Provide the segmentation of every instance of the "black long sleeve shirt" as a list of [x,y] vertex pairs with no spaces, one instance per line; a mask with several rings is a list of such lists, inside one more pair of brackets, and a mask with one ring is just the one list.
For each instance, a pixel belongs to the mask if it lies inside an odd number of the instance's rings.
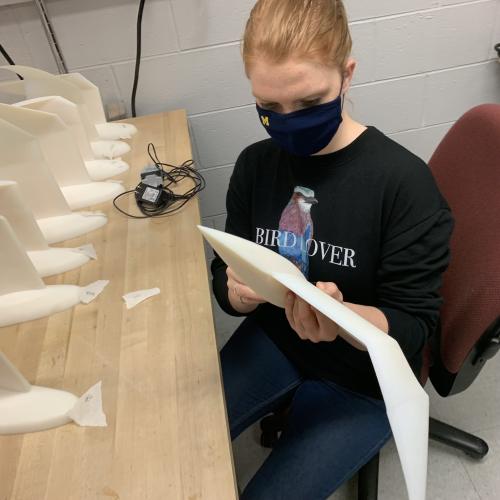
[[[303,158],[289,154],[269,139],[251,145],[240,154],[231,178],[226,200],[227,212],[226,231],[266,246],[292,260],[304,273],[310,282],[331,281],[339,287],[345,301],[379,308],[387,317],[390,335],[396,339],[417,376],[421,367],[423,345],[436,328],[439,317],[441,276],[449,262],[449,240],[453,225],[452,215],[426,164],[372,126],[345,148],[330,154]],[[381,399],[380,389],[368,353],[357,349],[340,337],[331,342],[314,343],[300,338],[289,326],[284,310],[267,303],[261,305],[253,312],[261,327],[280,349],[306,376],[331,380],[349,389]],[[217,255],[212,264],[214,294],[223,310],[232,315],[240,315],[229,303],[225,263]]]

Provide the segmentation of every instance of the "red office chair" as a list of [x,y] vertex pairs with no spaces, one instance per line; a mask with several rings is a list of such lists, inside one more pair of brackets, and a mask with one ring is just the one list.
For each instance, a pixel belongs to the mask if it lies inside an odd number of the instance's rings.
[[[443,278],[442,294],[444,301],[441,311],[441,328],[436,337],[437,343],[431,348],[427,345],[425,362],[420,381],[424,385],[428,377],[439,394],[444,397],[461,392],[468,388],[475,379],[487,360],[496,354],[500,346],[500,232],[499,228],[500,208],[500,104],[486,104],[471,109],[457,121],[440,143],[429,163],[440,189],[450,206],[455,218],[455,226],[451,241],[451,262]],[[432,418],[429,427],[430,438],[460,449],[470,456],[480,459],[488,453],[488,445],[482,439]],[[358,477],[358,500],[376,500],[378,483],[378,455],[360,470]]]
[[[442,294],[444,301],[441,311],[441,326],[433,346],[426,346],[420,380],[423,386],[429,377],[438,394],[444,397],[461,392],[470,386],[488,359],[496,354],[500,346],[500,185],[500,105],[486,104],[472,109],[458,120],[443,139],[431,159],[429,164],[441,191],[451,207],[455,220],[455,226],[451,241],[451,263],[443,278]],[[452,446],[475,458],[483,458],[488,451],[488,445],[480,438],[430,417],[429,430],[430,438]],[[377,455],[358,472],[358,500],[377,500],[379,455]],[[262,434],[261,441],[264,446],[273,445],[287,415],[281,412],[261,420]]]

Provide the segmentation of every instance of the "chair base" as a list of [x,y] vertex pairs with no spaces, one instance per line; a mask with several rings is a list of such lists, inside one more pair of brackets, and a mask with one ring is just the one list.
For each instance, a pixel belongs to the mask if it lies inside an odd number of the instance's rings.
[[287,409],[281,409],[261,419],[260,424],[261,431],[260,443],[262,447],[269,448],[273,448],[279,438],[279,436],[286,423]]
[[378,492],[379,457],[379,452],[374,457],[361,468],[358,472],[358,500],[377,500]]
[[480,438],[450,425],[430,417],[429,428],[429,437],[434,440],[451,446],[464,452],[468,455],[476,459],[482,459],[488,452],[489,448],[486,442]]
[[[429,422],[429,437],[434,440],[453,447],[462,451],[474,459],[481,459],[487,454],[489,449],[487,443],[480,438],[450,425],[430,417]],[[358,471],[358,500],[377,500],[378,494],[379,454],[378,453]],[[269,415],[260,421],[261,432],[261,446],[269,448],[273,448],[279,438],[279,434],[285,426],[288,408],[284,407]]]
[[[429,423],[429,437],[434,440],[453,447],[462,451],[473,458],[478,459],[482,458],[487,454],[489,449],[487,443],[480,438],[450,425],[435,419],[431,417]],[[379,453],[366,464],[358,471],[358,500],[377,500],[378,496],[378,477]]]

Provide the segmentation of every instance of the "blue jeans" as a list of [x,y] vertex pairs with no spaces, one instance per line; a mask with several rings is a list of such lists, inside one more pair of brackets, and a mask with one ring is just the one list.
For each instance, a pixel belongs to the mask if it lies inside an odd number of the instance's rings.
[[264,333],[252,317],[245,319],[221,351],[221,365],[231,436],[233,440],[249,426],[291,399],[291,404],[286,426],[272,451],[240,496],[241,500],[302,500],[324,500],[374,456],[392,435],[383,402],[349,390],[327,380],[304,378],[299,371]]

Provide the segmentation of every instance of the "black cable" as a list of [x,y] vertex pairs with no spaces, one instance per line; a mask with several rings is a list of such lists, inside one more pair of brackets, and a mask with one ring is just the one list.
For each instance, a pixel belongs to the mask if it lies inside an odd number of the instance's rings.
[[136,118],[136,109],[135,105],[137,88],[138,83],[140,66],[141,50],[142,28],[142,19],[145,1],[146,0],[140,0],[137,19],[137,25],[136,32],[137,36],[136,45],[136,56],[134,78],[131,100],[131,108],[132,116]]
[[[15,63],[14,61],[0,43],[0,51],[6,60],[9,64],[10,65],[15,65]],[[19,79],[23,81],[23,77],[20,75],[16,73]]]
[[[113,204],[119,212],[131,218],[140,219],[155,217],[162,217],[169,216],[177,212],[192,198],[198,193],[205,188],[206,182],[202,174],[193,168],[194,160],[188,160],[177,166],[160,161],[153,143],[149,143],[147,148],[149,156],[156,167],[163,182],[161,200],[159,204],[153,205],[147,203],[141,202],[137,194],[140,184],[134,189],[123,192],[114,198]],[[136,194],[136,203],[138,208],[143,215],[136,215],[128,213],[117,205],[117,200],[132,193]],[[193,186],[182,194],[174,193],[170,188],[171,184],[176,184],[185,179],[189,179],[193,182]],[[167,167],[171,170],[167,171],[163,167]]]

